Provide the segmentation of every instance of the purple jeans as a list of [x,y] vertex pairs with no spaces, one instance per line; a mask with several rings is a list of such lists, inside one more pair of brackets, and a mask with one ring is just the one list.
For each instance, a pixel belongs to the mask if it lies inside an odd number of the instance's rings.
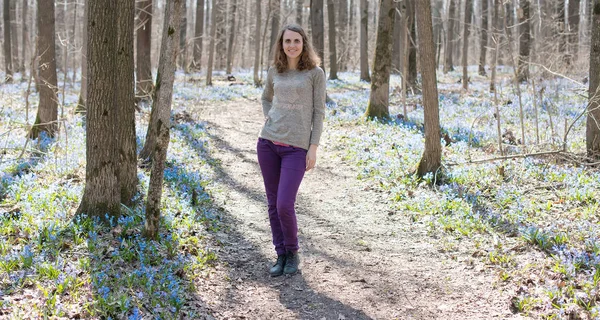
[[297,193],[305,172],[307,151],[301,148],[290,146],[279,146],[268,140],[259,138],[257,145],[257,150],[258,160],[261,170],[264,182],[268,204],[268,211],[273,241],[276,251],[278,255],[284,254],[288,251],[298,251],[297,221],[294,207]]

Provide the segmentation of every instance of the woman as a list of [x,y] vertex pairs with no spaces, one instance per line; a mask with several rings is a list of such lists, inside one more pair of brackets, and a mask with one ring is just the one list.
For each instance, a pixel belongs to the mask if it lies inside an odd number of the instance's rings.
[[312,48],[304,30],[298,25],[290,24],[282,29],[273,48],[274,55],[273,64],[269,69],[262,97],[262,104],[265,122],[259,135],[257,146],[258,161],[262,172],[268,203],[268,211],[274,246],[277,254],[277,261],[270,271],[271,276],[297,273],[299,265],[297,228],[297,221],[294,207],[297,193],[305,172],[311,170],[315,165],[317,157],[317,150],[323,126],[325,99],[325,74],[319,66],[320,60]]

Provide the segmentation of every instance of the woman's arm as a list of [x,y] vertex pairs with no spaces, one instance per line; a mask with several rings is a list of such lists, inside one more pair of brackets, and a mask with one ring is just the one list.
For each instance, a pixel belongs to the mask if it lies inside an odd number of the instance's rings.
[[266,118],[272,106],[272,103],[274,94],[273,85],[273,75],[274,69],[272,66],[268,71],[265,86],[263,91],[261,101],[262,99],[262,106],[264,115]]

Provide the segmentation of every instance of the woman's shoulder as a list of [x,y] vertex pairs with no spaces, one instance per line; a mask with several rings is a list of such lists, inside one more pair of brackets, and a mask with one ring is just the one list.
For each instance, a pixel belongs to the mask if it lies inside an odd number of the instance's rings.
[[321,67],[317,66],[316,66],[308,71],[314,77],[324,77],[325,75],[324,71]]

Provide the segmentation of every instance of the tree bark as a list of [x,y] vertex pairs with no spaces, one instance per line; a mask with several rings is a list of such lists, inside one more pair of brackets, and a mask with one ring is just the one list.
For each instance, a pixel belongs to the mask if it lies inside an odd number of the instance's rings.
[[[212,74],[213,68],[214,58],[216,43],[216,38],[217,34],[216,30],[217,26],[216,19],[217,21],[217,12],[219,9],[219,4],[221,0],[213,0],[211,15],[211,20],[212,22],[210,31],[211,33],[210,37],[209,52],[209,57],[207,67],[206,86],[212,86]],[[149,151],[148,154],[149,156]]]
[[179,64],[182,70],[183,69],[185,73],[189,72],[188,64],[187,47],[187,1],[183,0],[182,3],[182,8],[179,32]]
[[[118,121],[118,107],[115,103],[117,96],[117,40],[118,29],[117,22],[117,0],[97,0],[86,2],[88,9],[87,31],[88,35],[88,90],[86,120],[86,179],[84,193],[76,214],[86,214],[90,217],[98,217],[102,219],[120,216],[119,158],[115,125]],[[39,8],[38,12],[46,12],[47,8]],[[45,3],[48,1],[38,1],[38,3]],[[41,46],[39,51],[45,50]]]
[[3,11],[4,43],[4,47],[5,73],[6,75],[5,82],[9,83],[12,82],[13,73],[12,56],[11,52],[12,48],[11,44],[10,11],[10,0],[4,0],[3,5]]
[[82,29],[81,67],[82,76],[81,77],[81,86],[77,106],[75,110],[76,113],[81,113],[85,112],[86,108],[87,92],[87,76],[88,72],[87,67],[87,56],[88,34],[87,30],[88,12],[89,7],[88,5],[88,1],[84,1],[83,5],[84,7],[84,17],[82,25],[84,26]]
[[360,80],[364,81],[369,82],[371,81],[369,69],[368,56],[368,0],[360,0]]
[[417,0],[417,20],[419,32],[419,53],[421,65],[421,71],[423,86],[424,121],[425,133],[425,149],[417,170],[417,175],[421,177],[428,173],[436,174],[441,165],[441,153],[439,111],[435,61],[435,53],[432,30],[431,11],[431,6],[430,1],[423,1]]
[[36,119],[30,133],[30,138],[37,138],[39,134],[43,131],[53,137],[56,132],[58,127],[57,120],[58,116],[57,91],[57,80],[55,46],[55,31],[54,0],[48,0],[46,1],[38,1],[38,53],[39,57],[40,99]]
[[493,30],[491,38],[492,38],[492,48],[493,48],[491,71],[490,92],[495,92],[496,71],[497,67],[499,51],[499,44],[501,36],[500,19],[500,11],[501,7],[500,2],[502,0],[492,0],[493,4],[493,17],[492,22]]
[[462,57],[463,75],[462,80],[463,88],[466,92],[468,89],[468,83],[469,79],[468,74],[468,54],[469,42],[470,28],[472,17],[472,0],[465,0],[465,12],[463,32],[463,48]]
[[393,0],[380,0],[379,20],[378,23],[376,44],[374,62],[373,76],[371,84],[371,89],[369,101],[365,115],[368,119],[372,119],[376,118],[380,120],[389,118],[389,83],[392,58],[392,47],[393,43],[392,39],[396,7]]
[[449,4],[448,23],[446,35],[446,44],[444,52],[445,57],[443,70],[444,74],[448,73],[450,71],[454,71],[453,63],[454,39],[454,23],[457,18],[456,11],[456,0],[449,0]]
[[418,91],[417,86],[417,57],[416,59],[417,52],[416,43],[417,39],[416,34],[415,7],[415,2],[419,0],[406,0],[406,19],[407,25],[405,43],[406,43],[405,50],[405,67],[404,77],[406,84],[406,90],[415,93]]
[[329,27],[328,25],[329,36],[330,70],[329,79],[334,80],[338,79],[337,72],[338,68],[336,46],[336,32],[335,27],[336,29],[335,18],[335,10],[333,0],[327,0],[328,17]]
[[142,0],[137,2],[138,20],[140,24],[136,33],[136,52],[137,56],[136,81],[137,89],[136,87],[137,96],[146,99],[150,99],[153,89],[153,83],[151,57],[152,19],[153,7],[152,0]]
[[566,59],[567,43],[566,35],[565,12],[565,0],[556,0],[556,11],[555,16],[556,26],[556,30],[555,34],[559,35],[558,37],[559,43],[558,48],[561,55]]
[[253,75],[254,85],[257,87],[261,86],[261,81],[259,76],[260,68],[260,54],[261,48],[260,44],[261,44],[260,38],[261,22],[261,0],[256,0],[256,18],[255,27],[254,42],[255,50],[254,67],[254,71]]
[[26,48],[28,48],[28,39],[29,35],[27,19],[28,15],[28,0],[23,0],[22,5],[22,15],[21,19],[22,25],[22,34],[21,41],[22,45],[21,46],[23,51],[20,68],[19,68],[24,74],[26,70],[26,61],[28,57]]
[[569,0],[568,5],[568,48],[569,52],[568,54],[569,64],[577,60],[579,45],[579,23],[580,17],[579,13],[580,7],[580,0]]
[[118,75],[117,80],[117,88],[118,122],[116,123],[118,127],[119,155],[119,175],[121,202],[129,207],[133,204],[132,200],[137,190],[138,179],[137,174],[136,135],[135,124],[135,108],[134,49],[133,50],[134,38],[135,2],[131,1],[117,1],[117,22],[118,32],[117,71]]
[[233,51],[235,36],[236,15],[237,5],[237,0],[231,0],[230,19],[230,30],[227,48],[227,66],[226,73],[231,75],[233,66]]
[[339,71],[346,71],[349,69],[347,68],[349,56],[348,53],[349,48],[349,44],[348,19],[348,0],[339,0],[338,12],[338,24],[339,32],[336,32],[339,50],[338,58],[337,63]]
[[312,32],[312,39],[314,46],[315,51],[321,59],[321,63],[320,67],[325,71],[325,59],[324,54],[325,50],[324,43],[324,31],[323,0],[311,0],[310,7],[311,28]]
[[147,238],[154,239],[158,238],[162,192],[165,164],[170,136],[170,118],[173,86],[177,53],[177,42],[176,35],[180,33],[178,29],[183,25],[180,22],[184,0],[168,0],[165,10],[165,16],[158,73],[157,74],[157,90],[155,104],[157,123],[157,127],[155,131],[157,143],[154,147],[151,173],[146,208],[146,221],[144,230],[144,234]]
[[589,106],[586,124],[586,147],[588,156],[592,157],[596,159],[600,159],[600,83],[600,0],[594,0],[592,7],[591,42],[589,70]]
[[394,22],[393,47],[392,53],[392,57],[391,72],[395,74],[399,74],[402,66],[401,59],[403,57],[402,50],[403,44],[402,46],[403,36],[402,38],[403,24],[402,25],[404,13],[403,13],[404,1],[399,1],[395,2],[396,6],[396,12]]
[[521,0],[521,8],[519,16],[519,29],[520,33],[519,40],[519,50],[518,73],[518,82],[527,82],[529,75],[529,69],[530,47],[531,36],[530,31],[530,0]]
[[486,54],[488,38],[488,31],[489,27],[488,22],[488,0],[481,0],[481,6],[482,14],[481,18],[482,20],[481,33],[480,46],[479,69],[479,75],[484,76],[486,75],[485,67],[486,63]]
[[278,35],[280,28],[280,11],[281,4],[280,0],[268,0],[271,5],[272,18],[271,23],[271,32],[269,46],[269,57],[272,57],[273,53],[272,51]]
[[13,60],[12,65],[18,72],[18,68],[20,65],[20,54],[19,50],[18,27],[19,24],[17,18],[17,0],[10,0],[10,24],[11,32],[12,58]]
[[301,25],[302,25],[303,19],[303,4],[304,0],[296,0],[296,24]]
[[196,14],[195,29],[194,50],[193,57],[193,68],[197,71],[201,69],[201,64],[203,44],[204,30],[204,0],[197,0]]

